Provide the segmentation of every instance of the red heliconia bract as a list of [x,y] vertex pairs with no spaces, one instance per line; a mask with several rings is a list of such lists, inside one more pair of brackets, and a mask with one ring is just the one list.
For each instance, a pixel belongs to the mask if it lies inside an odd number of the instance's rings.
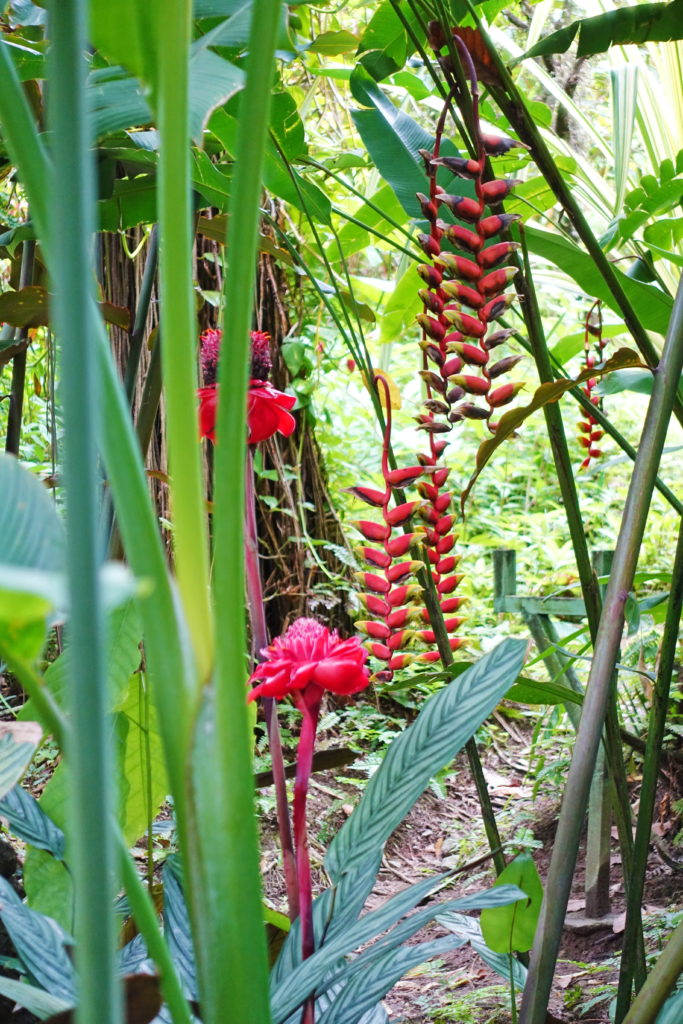
[[[603,361],[603,353],[607,343],[602,334],[603,325],[600,299],[591,306],[586,316],[584,324],[584,369],[591,369]],[[592,461],[599,459],[603,453],[596,445],[604,436],[597,419],[590,413],[583,413],[584,418],[577,423],[579,445],[586,450],[579,470],[587,470]],[[597,382],[595,378],[590,378],[584,385],[582,389],[586,396],[596,408],[601,408],[603,402],[594,392]]]

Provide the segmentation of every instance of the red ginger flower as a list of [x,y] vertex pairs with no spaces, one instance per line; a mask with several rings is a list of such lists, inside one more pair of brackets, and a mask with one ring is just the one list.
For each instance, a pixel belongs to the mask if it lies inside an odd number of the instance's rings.
[[357,637],[341,641],[336,630],[332,631],[312,618],[301,618],[262,652],[264,659],[251,676],[249,682],[264,680],[251,690],[248,697],[250,701],[262,696],[279,699],[292,694],[296,695],[306,687],[315,687],[321,694],[323,690],[346,695],[361,691],[369,684],[369,671],[365,664],[368,656]]
[[[269,350],[269,335],[263,331],[251,332],[251,374],[247,405],[248,443],[255,444],[267,439],[277,432],[290,437],[296,426],[296,422],[290,411],[296,403],[296,398],[273,387],[266,379],[272,367]],[[209,329],[201,335],[200,357],[205,387],[198,389],[200,437],[205,437],[215,443],[215,429],[218,393],[215,381],[222,334],[220,330]]]

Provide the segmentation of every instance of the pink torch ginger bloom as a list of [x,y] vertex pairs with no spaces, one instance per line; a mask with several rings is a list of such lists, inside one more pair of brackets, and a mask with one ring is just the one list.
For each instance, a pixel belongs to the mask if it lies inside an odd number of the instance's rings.
[[323,690],[345,695],[361,691],[369,684],[369,671],[365,664],[368,656],[357,637],[341,640],[336,632],[309,618],[303,618],[298,620],[263,652],[265,660],[256,668],[249,681],[263,680],[249,692],[249,701],[261,696],[279,699],[298,692],[310,686],[319,700]]

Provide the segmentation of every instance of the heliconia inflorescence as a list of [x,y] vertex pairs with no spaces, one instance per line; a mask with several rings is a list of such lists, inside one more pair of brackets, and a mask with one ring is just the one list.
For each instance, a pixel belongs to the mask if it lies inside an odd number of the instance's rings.
[[[367,637],[366,648],[383,666],[373,675],[376,681],[389,682],[395,671],[415,661],[435,661],[439,659],[438,650],[405,650],[420,643],[433,647],[435,639],[427,610],[423,606],[422,586],[414,578],[424,566],[424,561],[412,557],[411,550],[416,544],[433,542],[431,547],[438,556],[433,566],[433,575],[448,633],[456,632],[462,620],[454,615],[462,599],[451,596],[462,576],[452,573],[458,559],[448,555],[455,540],[451,532],[453,517],[447,514],[450,495],[442,495],[443,512],[425,527],[418,525],[412,530],[412,521],[428,510],[428,521],[432,514],[429,503],[417,500],[396,504],[393,500],[393,490],[409,487],[420,479],[419,489],[438,487],[449,471],[421,460],[419,465],[391,470],[389,466],[391,415],[388,384],[378,375],[374,383],[385,390],[387,417],[383,441],[382,464],[383,490],[362,486],[350,488],[350,493],[381,512],[381,521],[360,519],[353,524],[367,543],[358,548],[358,554],[369,568],[355,574],[362,588],[359,599],[369,617],[356,622],[356,628]],[[459,638],[450,638],[451,649],[456,649],[464,642]]]
[[[604,349],[607,343],[602,334],[603,325],[600,300],[596,300],[586,316],[584,327],[584,346],[583,369],[592,369],[603,361]],[[589,468],[591,461],[599,459],[602,455],[602,450],[596,446],[604,434],[595,417],[589,413],[577,423],[579,445],[583,450],[584,457],[579,469],[584,470]],[[597,383],[596,378],[589,378],[583,386],[582,390],[594,407],[601,407],[602,399],[594,393]]]

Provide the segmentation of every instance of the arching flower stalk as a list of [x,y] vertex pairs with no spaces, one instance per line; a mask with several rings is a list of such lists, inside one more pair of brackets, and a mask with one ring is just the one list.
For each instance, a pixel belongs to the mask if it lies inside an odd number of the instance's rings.
[[[438,651],[405,650],[419,643],[433,646],[435,639],[428,613],[423,606],[423,590],[415,577],[425,566],[422,560],[411,558],[411,547],[434,537],[433,550],[441,548],[440,569],[449,573],[455,566],[457,559],[445,557],[455,541],[450,532],[453,522],[453,516],[439,514],[435,521],[430,522],[431,508],[427,512],[428,526],[410,530],[411,519],[416,515],[422,515],[425,502],[417,500],[395,504],[393,500],[394,489],[409,487],[422,477],[430,477],[436,484],[423,480],[420,484],[429,494],[442,483],[448,471],[435,464],[423,464],[393,470],[388,466],[392,419],[388,383],[380,376],[375,376],[374,385],[384,389],[386,414],[381,467],[385,486],[383,490],[362,486],[350,488],[350,492],[373,507],[381,510],[382,522],[359,520],[353,524],[371,545],[359,547],[358,553],[370,568],[356,573],[356,578],[363,588],[358,598],[373,618],[356,621],[356,628],[368,638],[365,647],[383,666],[373,676],[377,682],[389,682],[395,671],[415,661],[436,661],[439,657]],[[450,614],[461,604],[460,599],[447,596],[456,588],[462,577],[455,575],[441,577],[436,563],[432,570],[448,633],[456,632],[463,620]],[[453,651],[462,645],[462,639],[453,637],[449,640]],[[450,495],[443,495],[440,503],[445,510],[450,500]]]
[[[601,308],[601,301],[597,300],[591,307],[586,317],[584,325],[584,346],[583,369],[591,369],[603,361],[607,341],[602,337],[603,322]],[[585,419],[578,422],[577,426],[579,434],[578,443],[585,451],[579,470],[587,470],[592,461],[602,457],[602,450],[596,446],[604,434],[595,417],[588,412]],[[583,387],[583,392],[595,407],[602,408],[602,399],[594,392],[598,381],[594,378],[590,378]]]

